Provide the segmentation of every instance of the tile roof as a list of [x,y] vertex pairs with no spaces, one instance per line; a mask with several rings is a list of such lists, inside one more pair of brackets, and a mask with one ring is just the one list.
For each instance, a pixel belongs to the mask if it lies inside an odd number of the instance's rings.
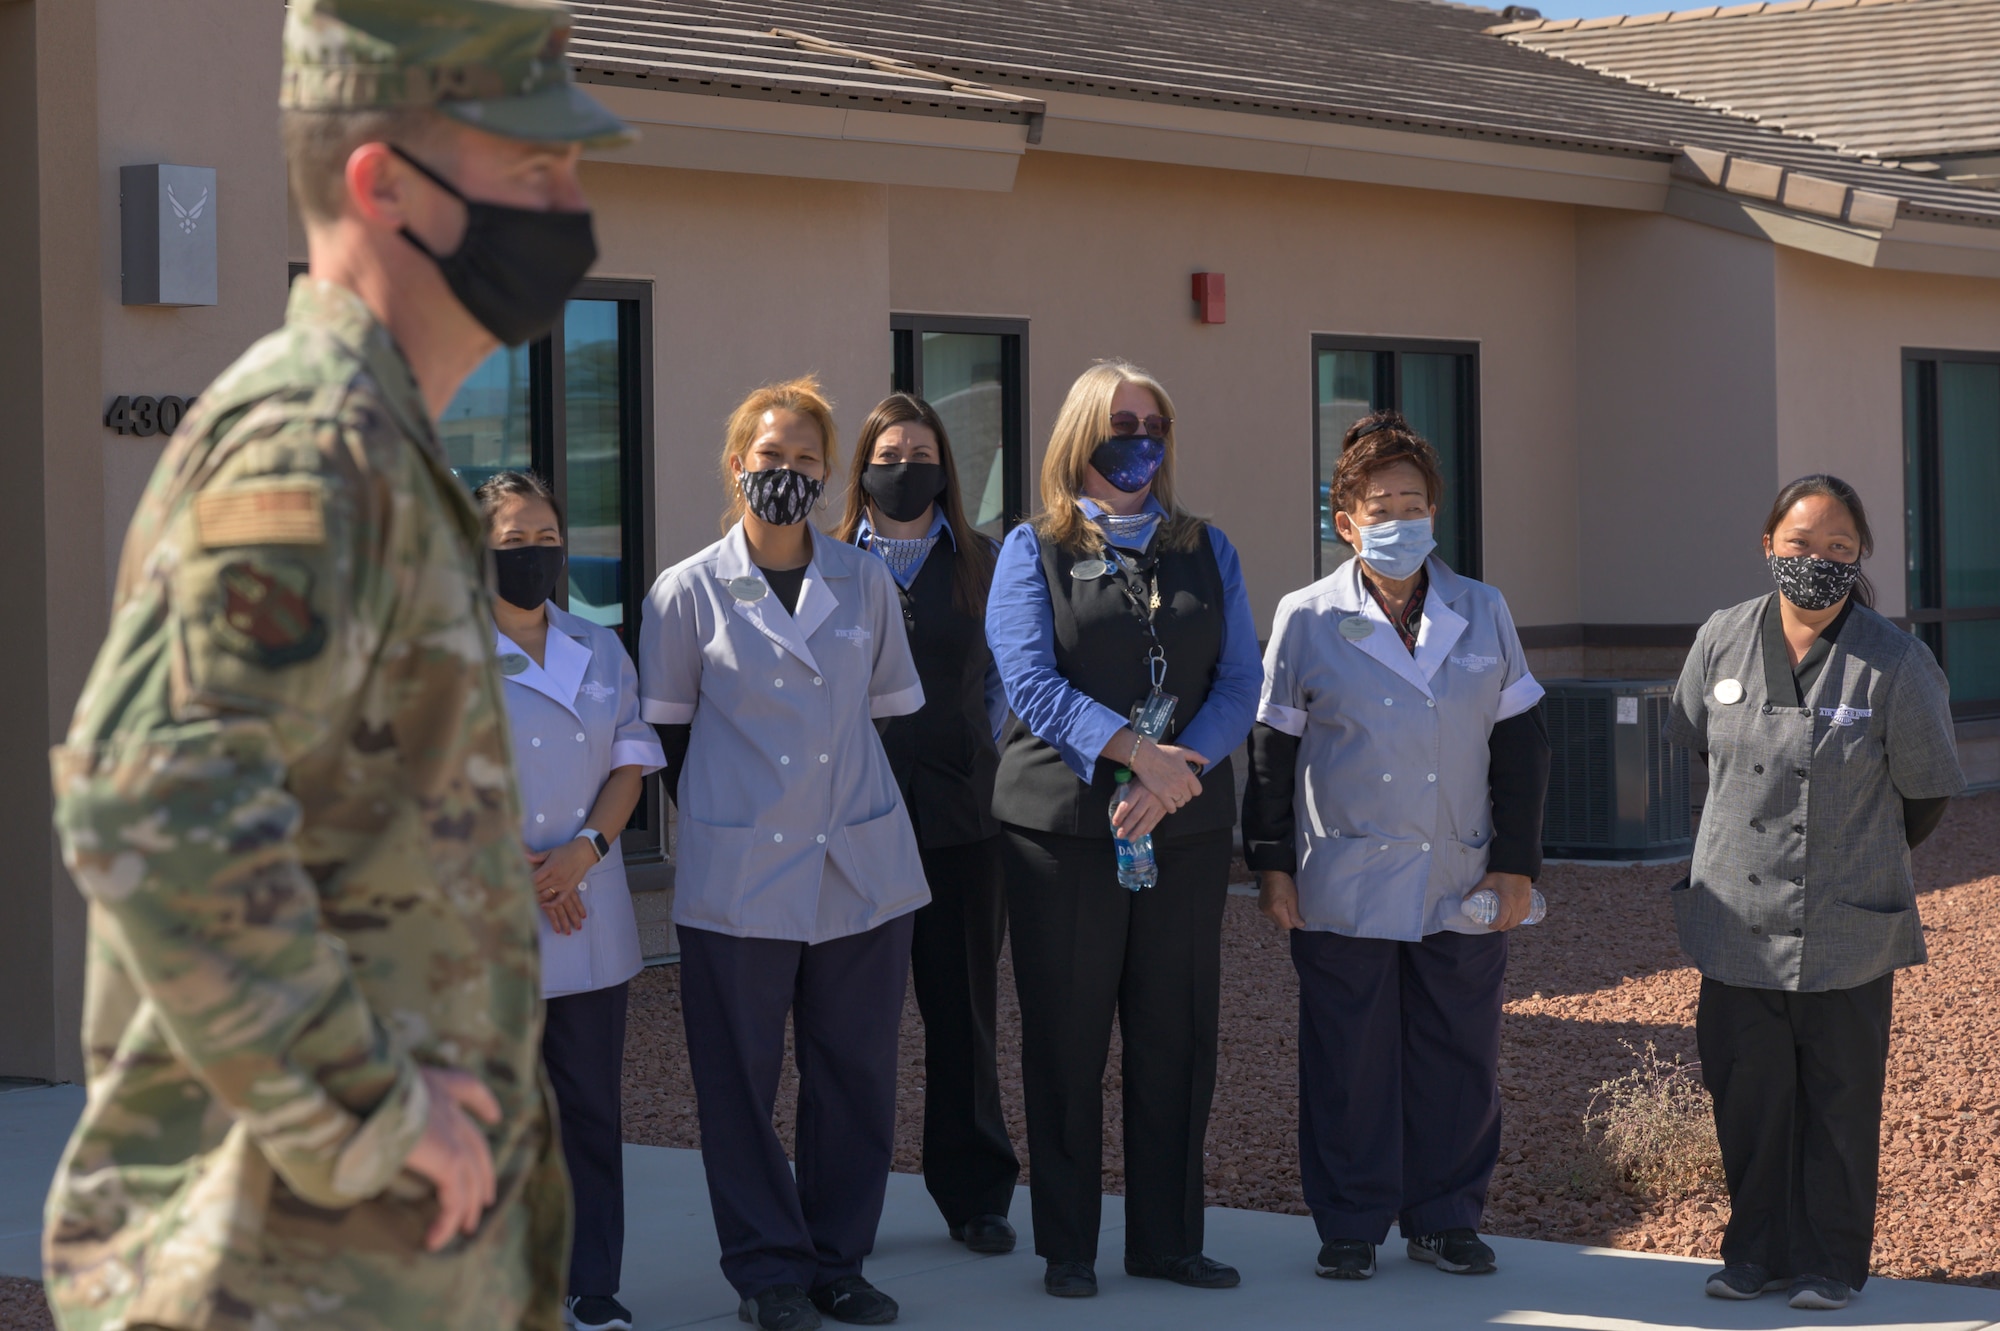
[[2000,4],[1993,0],[1783,0],[1597,20],[1535,21],[1498,26],[1489,31],[1565,60],[1857,155],[1893,160],[2000,151]]
[[[860,61],[836,69],[775,34],[809,34],[822,43],[888,61],[888,69],[946,77],[957,87],[1032,94],[1049,90],[1669,160],[1690,143],[1902,198],[1906,210],[1934,218],[2000,225],[2000,195],[1884,168],[1811,141],[1626,82],[1487,34],[1496,12],[1424,0],[621,0],[617,3],[573,3],[585,78],[617,47],[634,74],[658,59],[678,79],[682,45],[700,46],[690,82],[733,95],[795,98],[789,80],[902,78]],[[899,82],[883,98],[918,97]]]
[[746,24],[700,12],[704,7],[638,3],[571,3],[574,23],[570,44],[571,59],[585,80],[642,85],[675,91],[787,101],[861,109],[1004,121],[1033,119],[1044,110],[1041,100],[1015,91],[990,88],[869,53],[849,50],[807,34],[775,30],[767,23]]

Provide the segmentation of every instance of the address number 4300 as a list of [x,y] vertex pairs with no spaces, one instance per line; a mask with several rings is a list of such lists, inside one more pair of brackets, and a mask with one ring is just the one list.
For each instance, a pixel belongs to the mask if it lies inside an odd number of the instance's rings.
[[104,418],[104,425],[118,433],[144,437],[159,434],[171,435],[178,426],[185,412],[193,406],[196,397],[162,396],[121,396],[112,399]]

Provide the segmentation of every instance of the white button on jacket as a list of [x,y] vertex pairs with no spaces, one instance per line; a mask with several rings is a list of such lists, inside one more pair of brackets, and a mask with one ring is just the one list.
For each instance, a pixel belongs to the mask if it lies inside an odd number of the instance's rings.
[[[878,556],[818,534],[794,615],[768,589],[756,600],[739,599],[730,584],[760,579],[739,523],[718,543],[660,575],[644,604],[640,656],[642,711],[649,722],[691,725],[689,749],[679,784],[675,923],[732,935],[818,943],[864,932],[928,903],[929,894],[910,821],[872,719],[919,711],[924,696],[909,648],[894,579]],[[823,754],[818,762],[791,762],[793,753]]]
[[[638,674],[623,645],[612,631],[549,604],[544,663],[539,666],[503,634],[495,642],[502,669],[523,809],[523,841],[535,851],[552,849],[574,840],[612,769],[633,764],[650,773],[664,766],[664,755],[653,729],[639,718]],[[543,994],[547,998],[608,987],[632,978],[643,962],[616,828],[598,828],[612,844],[611,853],[586,873],[581,898],[588,917],[579,931],[559,936],[544,916],[540,921]],[[583,744],[541,744],[539,737],[522,746],[520,736],[576,734]]]
[[[1494,723],[1530,710],[1544,693],[1529,671],[1507,605],[1498,590],[1455,573],[1433,557],[1416,652],[1411,654],[1364,585],[1358,560],[1280,601],[1267,651],[1258,720],[1300,739],[1296,780],[1299,909],[1307,928],[1358,937],[1412,940],[1442,930],[1476,934],[1487,930],[1464,916],[1459,904],[1485,873],[1490,835],[1489,738]],[[1371,627],[1340,632],[1342,621],[1359,617]]]

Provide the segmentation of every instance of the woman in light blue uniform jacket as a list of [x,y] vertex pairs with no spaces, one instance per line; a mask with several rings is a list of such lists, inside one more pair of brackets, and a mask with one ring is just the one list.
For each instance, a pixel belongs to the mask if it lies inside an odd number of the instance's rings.
[[523,810],[522,834],[542,911],[541,962],[546,1011],[543,1056],[558,1097],[562,1143],[576,1201],[566,1314],[579,1331],[629,1331],[631,1314],[618,1302],[623,1244],[621,1086],[628,983],[641,967],[639,940],[617,838],[639,800],[644,775],[665,765],[658,739],[639,715],[637,669],[616,634],[549,603],[565,567],[564,524],[550,488],[529,473],[501,472],[477,490],[497,568],[496,653],[502,670]]
[[[740,1294],[739,1316],[766,1331],[806,1331],[823,1313],[843,1322],[879,1324],[897,1316],[896,1302],[861,1276],[882,1209],[893,1149],[898,1035],[916,911],[931,899],[911,822],[874,720],[917,712],[924,696],[905,631],[895,580],[880,557],[814,531],[808,522],[834,464],[835,432],[830,407],[809,378],[757,390],[731,416],[722,461],[732,503],[725,538],[660,575],[644,605],[640,657],[644,716],[664,727],[679,811],[674,917],[680,934],[682,1007],[723,1271]],[[789,1013],[800,1080],[795,1172],[771,1123]]]
[[[1300,1135],[1304,1192],[1323,1241],[1315,1271],[1326,1278],[1365,1279],[1375,1272],[1375,1250],[1397,1221],[1411,1257],[1455,1274],[1492,1272],[1495,1256],[1476,1234],[1499,1144],[1498,1048],[1508,930],[1527,915],[1536,874],[1549,756],[1535,682],[1501,593],[1453,571],[1429,552],[1443,480],[1435,452],[1394,412],[1379,413],[1350,428],[1330,492],[1337,529],[1359,557],[1281,602],[1272,629],[1244,812],[1245,847],[1267,914],[1288,929],[1300,986]],[[1500,898],[1492,928],[1468,918],[1462,901],[1483,888]]]

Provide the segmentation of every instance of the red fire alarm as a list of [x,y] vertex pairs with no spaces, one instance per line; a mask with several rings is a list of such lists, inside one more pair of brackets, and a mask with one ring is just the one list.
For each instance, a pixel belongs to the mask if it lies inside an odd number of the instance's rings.
[[1197,272],[1192,275],[1192,295],[1197,307],[1199,321],[1205,324],[1222,324],[1226,322],[1226,279],[1223,273]]

